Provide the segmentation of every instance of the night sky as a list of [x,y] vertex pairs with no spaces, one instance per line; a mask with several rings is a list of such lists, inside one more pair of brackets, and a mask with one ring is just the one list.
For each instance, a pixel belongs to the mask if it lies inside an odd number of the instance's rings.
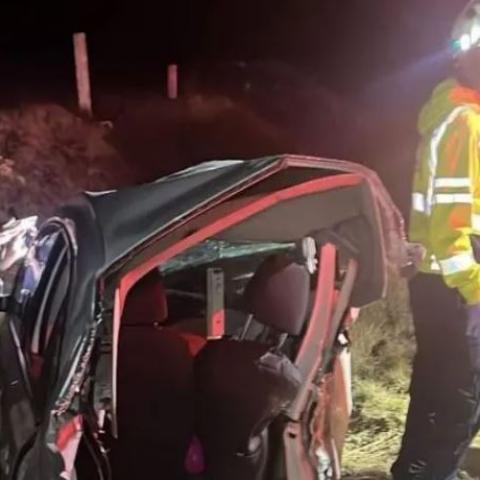
[[453,19],[466,0],[175,0],[168,2],[145,0],[1,0],[0,13],[2,24],[0,31],[0,69],[3,73],[2,83],[34,80],[27,74],[34,69],[37,77],[70,75],[71,33],[77,29],[89,32],[93,63],[98,76],[118,78],[135,70],[139,77],[154,75],[166,62],[175,60],[181,63],[212,61],[248,61],[254,59],[272,59],[285,62],[313,75],[326,85],[340,91],[361,89],[439,51],[444,44]]

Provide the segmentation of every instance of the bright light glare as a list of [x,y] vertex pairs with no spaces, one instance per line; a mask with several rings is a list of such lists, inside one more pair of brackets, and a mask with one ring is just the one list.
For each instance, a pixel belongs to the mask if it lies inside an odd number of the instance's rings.
[[463,52],[465,52],[469,50],[471,48],[472,44],[470,36],[471,35],[465,34],[460,38],[459,44],[460,42],[460,47]]
[[478,44],[476,43],[479,42],[480,38],[480,26],[476,24],[472,27],[472,28],[470,36],[472,45]]

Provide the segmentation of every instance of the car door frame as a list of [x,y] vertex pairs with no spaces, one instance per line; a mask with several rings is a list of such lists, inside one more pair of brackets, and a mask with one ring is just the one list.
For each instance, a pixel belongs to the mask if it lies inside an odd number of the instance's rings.
[[[57,258],[53,259],[55,270],[49,271],[48,266],[52,260],[50,256],[53,252],[48,252],[44,268],[38,278],[37,288],[42,288],[38,295],[41,300],[36,311],[32,312],[34,318],[27,324],[26,319],[21,317],[25,312],[15,311],[20,304],[14,300],[13,294],[7,302],[7,313],[6,320],[16,356],[16,362],[35,422],[34,428],[29,439],[20,449],[17,455],[11,461],[9,478],[16,480],[38,478],[38,468],[37,461],[31,461],[27,459],[38,458],[49,459],[46,463],[42,460],[42,473],[51,474],[43,471],[44,465],[48,472],[50,464],[54,475],[54,470],[62,463],[58,457],[61,453],[54,453],[45,438],[51,418],[49,406],[51,402],[51,394],[47,387],[42,405],[39,404],[40,398],[34,390],[34,381],[30,363],[28,359],[30,353],[26,351],[30,346],[30,341],[26,346],[24,335],[19,329],[25,321],[24,327],[29,326],[34,330],[47,328],[44,322],[48,321],[48,312],[40,310],[55,296],[54,281],[60,280],[57,262],[63,262],[63,251],[67,255],[65,267],[69,269],[68,283],[65,290],[65,296],[61,301],[62,305],[56,313],[54,329],[57,329],[57,323],[61,315],[66,318],[70,301],[70,284],[75,274],[75,266],[76,248],[75,233],[69,220],[56,217],[52,217],[40,227],[31,250],[38,246],[38,240],[49,235],[56,233],[60,234],[66,246],[57,253]],[[17,276],[13,289],[14,293],[21,277]],[[21,267],[26,267],[29,260],[28,254]],[[45,380],[43,371],[39,383]],[[52,277],[45,280],[47,273]],[[51,339],[57,340],[53,337],[47,340],[46,346]],[[57,377],[55,382],[62,381]]]

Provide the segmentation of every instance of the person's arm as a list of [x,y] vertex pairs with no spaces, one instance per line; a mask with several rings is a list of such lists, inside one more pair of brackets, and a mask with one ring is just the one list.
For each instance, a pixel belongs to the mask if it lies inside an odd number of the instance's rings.
[[[458,117],[449,127],[439,146],[435,150],[435,138],[432,143],[432,156],[437,162],[433,188],[430,228],[430,243],[434,254],[440,266],[445,282],[449,287],[458,289],[462,296],[468,304],[480,304],[480,264],[475,260],[470,236],[472,235],[474,223],[480,223],[480,218],[475,217],[473,208],[475,187],[478,176],[478,139],[472,130],[471,121],[478,121],[478,118],[470,118],[472,114],[467,112]],[[479,224],[475,230],[480,230]]]

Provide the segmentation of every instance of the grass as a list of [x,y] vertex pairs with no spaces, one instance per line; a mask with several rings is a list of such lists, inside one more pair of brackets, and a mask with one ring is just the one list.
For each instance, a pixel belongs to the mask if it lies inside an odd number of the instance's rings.
[[[411,367],[415,346],[411,317],[408,305],[408,295],[406,282],[394,276],[386,300],[364,309],[352,332],[353,392],[354,408],[349,436],[344,450],[343,463],[345,477],[358,480],[363,479],[371,479],[380,480],[389,478],[389,469],[396,457],[400,445],[409,400],[408,389]],[[466,460],[459,478],[465,479],[480,475],[480,436],[477,436]]]
[[402,387],[397,391],[374,380],[362,380],[355,385],[355,398],[356,406],[351,427],[351,431],[344,455],[344,468],[346,473],[355,474],[363,474],[367,472],[378,472],[382,474],[386,474],[397,453],[401,438],[405,415],[408,404],[408,397]]
[[352,355],[354,382],[353,386],[354,408],[350,432],[344,452],[343,465],[346,476],[357,478],[387,478],[389,469],[397,454],[401,439],[408,402],[408,388],[411,360],[414,353],[414,342],[411,318],[408,306],[408,297],[406,283],[398,278],[394,277],[386,300],[364,309],[352,332]]

